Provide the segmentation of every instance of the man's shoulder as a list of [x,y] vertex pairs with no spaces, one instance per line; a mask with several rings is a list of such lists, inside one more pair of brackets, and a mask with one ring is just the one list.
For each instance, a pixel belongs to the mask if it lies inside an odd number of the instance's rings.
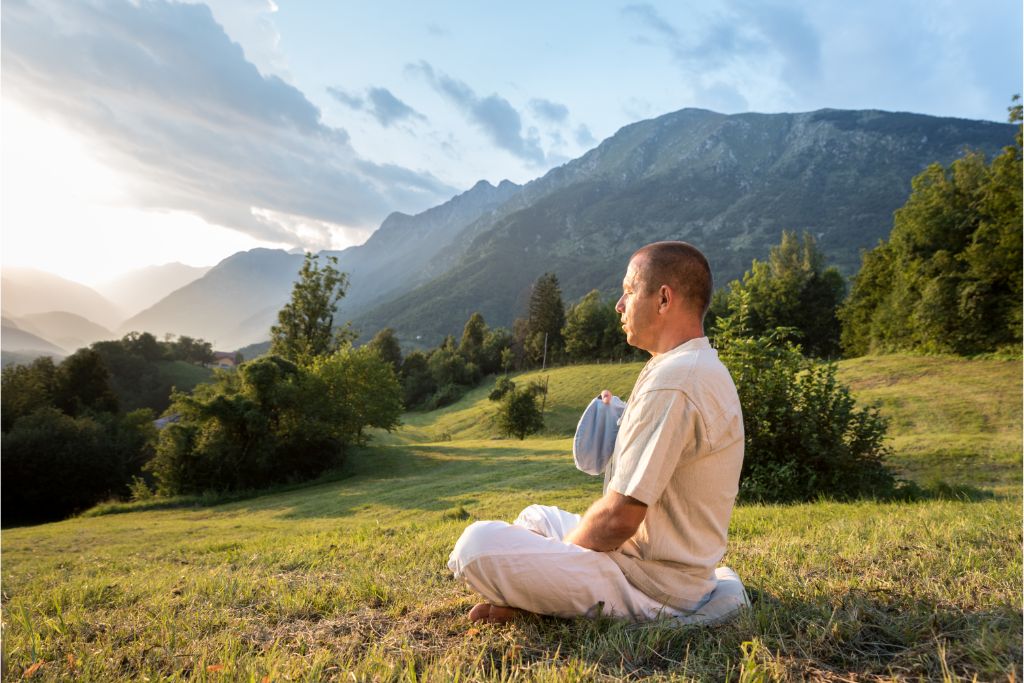
[[734,382],[728,370],[720,360],[715,349],[707,348],[678,354],[667,358],[655,368],[646,379],[640,393],[674,391],[685,395],[689,402],[703,412],[707,411],[718,413],[728,405],[738,406],[738,396]]
[[714,349],[708,347],[672,354],[664,358],[649,374],[646,389],[679,389],[684,391],[695,383],[712,382],[726,380],[732,385],[731,377]]

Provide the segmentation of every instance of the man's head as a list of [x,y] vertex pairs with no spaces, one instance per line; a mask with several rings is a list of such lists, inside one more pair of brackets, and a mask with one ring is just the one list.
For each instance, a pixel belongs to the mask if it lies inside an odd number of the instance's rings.
[[703,254],[693,246],[684,242],[668,241],[646,245],[633,254],[623,284],[623,294],[616,306],[621,316],[628,343],[656,355],[690,339],[703,335],[702,320],[710,304],[713,282],[709,264]]

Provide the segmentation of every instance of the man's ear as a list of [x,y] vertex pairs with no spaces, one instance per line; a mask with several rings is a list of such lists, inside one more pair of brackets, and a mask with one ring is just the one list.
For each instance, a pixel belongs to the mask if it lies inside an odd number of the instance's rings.
[[659,290],[659,309],[663,309],[667,308],[674,298],[674,294],[670,288],[666,285],[662,285]]

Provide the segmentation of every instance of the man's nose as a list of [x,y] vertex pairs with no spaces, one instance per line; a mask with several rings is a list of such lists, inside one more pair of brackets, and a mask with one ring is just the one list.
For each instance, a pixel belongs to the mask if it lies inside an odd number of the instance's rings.
[[615,310],[619,313],[624,313],[625,308],[624,305],[624,294],[617,302],[615,306]]

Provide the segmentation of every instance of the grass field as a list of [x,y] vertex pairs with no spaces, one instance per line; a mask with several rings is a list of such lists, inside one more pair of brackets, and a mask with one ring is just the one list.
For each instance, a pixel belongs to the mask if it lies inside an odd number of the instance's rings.
[[493,439],[486,386],[445,410],[406,416],[405,427],[352,457],[337,480],[221,505],[103,515],[2,532],[3,679],[49,680],[596,680],[646,678],[654,680],[1018,680],[1021,674],[1021,362],[895,356],[845,362],[840,374],[860,398],[880,401],[890,420],[895,467],[946,496],[914,503],[831,502],[786,506],[741,505],[735,511],[726,561],[745,580],[754,606],[728,624],[711,628],[533,617],[505,626],[471,626],[464,617],[474,597],[445,570],[446,554],[471,519],[511,519],[526,503],[545,503],[581,511],[600,491],[600,482],[572,469],[569,439],[582,406],[603,386],[625,397],[639,365],[583,366],[550,370],[546,433],[524,441]]

